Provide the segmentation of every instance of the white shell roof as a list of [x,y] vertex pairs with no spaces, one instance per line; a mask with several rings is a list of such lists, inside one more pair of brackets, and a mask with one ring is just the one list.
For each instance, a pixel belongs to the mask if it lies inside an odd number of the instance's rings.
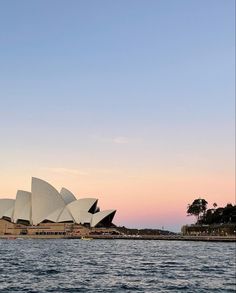
[[50,214],[48,215],[47,216],[44,220],[48,220],[52,222],[58,222],[58,220],[60,216],[60,215],[62,212],[64,208],[62,207],[59,208],[55,210]]
[[58,219],[58,222],[64,222],[71,221],[75,222],[75,220],[72,216],[70,212],[67,207],[65,207],[60,215]]
[[89,223],[90,225],[92,218],[93,215],[90,213],[86,211],[78,211],[74,217],[76,223],[81,224]]
[[33,177],[32,179],[31,192],[19,190],[16,196],[16,200],[12,199],[0,199],[0,218],[4,217],[8,217],[15,222],[20,219],[29,221],[31,224],[36,225],[45,220],[48,220],[54,222],[63,222],[72,221],[79,224],[89,223],[93,228],[97,225],[105,218],[111,214],[111,221],[116,211],[112,210],[96,212],[96,207],[98,199],[94,198],[84,198],[77,200],[71,192],[65,188],[62,188],[60,193],[50,184],[43,180]]
[[11,220],[13,216],[14,207],[15,203],[15,200],[13,199],[0,199],[0,218],[5,217],[9,217]]
[[98,212],[94,214],[93,214],[91,223],[91,227],[94,227],[100,223],[103,219],[110,215],[114,213],[115,215],[116,210],[106,210],[104,211]]
[[76,201],[74,201],[67,205],[67,208],[76,223],[81,224],[86,223],[84,222],[89,223],[91,222],[92,214],[89,213],[89,210],[97,203],[97,199],[95,198],[83,198]]
[[16,223],[18,219],[25,220],[31,222],[31,192],[24,191],[20,190],[17,191],[17,192],[14,209],[13,218],[13,222],[15,222]]
[[67,189],[63,187],[60,192],[61,195],[66,205],[76,200],[76,198],[72,192]]
[[67,205],[67,207],[73,215],[73,212],[82,211],[89,211],[97,201],[97,199],[95,198],[82,198]]
[[37,178],[32,177],[32,221],[34,225],[38,224],[49,217],[53,219],[56,219],[60,214],[64,208],[65,204],[61,196],[57,190],[47,182]]

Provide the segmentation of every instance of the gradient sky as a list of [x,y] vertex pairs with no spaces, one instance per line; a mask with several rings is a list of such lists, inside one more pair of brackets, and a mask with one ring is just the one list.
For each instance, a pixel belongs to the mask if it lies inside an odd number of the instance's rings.
[[235,203],[234,186],[235,138],[234,134],[235,60],[235,0],[125,0],[114,1],[106,0],[67,0],[34,1],[0,0],[0,197],[14,198],[18,188],[30,190],[31,176],[39,177],[46,180],[59,189],[63,185],[78,196],[98,196],[101,209],[112,208],[118,209],[114,223],[131,227],[156,227],[178,231],[182,224],[194,221],[185,215],[187,204],[199,197],[205,198],[211,207],[214,202],[224,206],[229,202]]

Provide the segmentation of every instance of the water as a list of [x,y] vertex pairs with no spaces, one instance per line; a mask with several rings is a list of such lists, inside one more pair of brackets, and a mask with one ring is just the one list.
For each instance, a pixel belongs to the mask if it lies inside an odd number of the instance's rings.
[[95,240],[89,241],[77,240],[18,240],[0,240],[0,292],[41,292],[130,292],[236,292],[235,281],[235,258],[236,248],[235,243],[182,242],[175,241],[113,240]]

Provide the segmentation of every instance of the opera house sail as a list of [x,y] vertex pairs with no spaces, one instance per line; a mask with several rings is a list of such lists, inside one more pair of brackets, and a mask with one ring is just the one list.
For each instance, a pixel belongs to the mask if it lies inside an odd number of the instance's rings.
[[99,227],[111,227],[116,210],[112,210],[100,211],[99,207],[97,206],[98,200],[97,198],[83,198],[77,199],[72,192],[63,187],[60,192],[59,192],[50,184],[43,180],[33,177],[31,184],[31,192],[21,190],[17,190],[16,199],[0,199],[0,219],[2,219],[16,225],[36,226],[36,227],[45,223],[71,223],[85,226],[90,228]]

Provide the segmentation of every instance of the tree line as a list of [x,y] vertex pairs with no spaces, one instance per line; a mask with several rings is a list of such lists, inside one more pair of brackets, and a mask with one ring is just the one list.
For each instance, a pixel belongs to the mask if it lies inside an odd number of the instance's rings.
[[217,203],[213,203],[213,208],[207,208],[208,202],[204,199],[200,198],[193,200],[192,204],[189,204],[187,208],[187,215],[196,217],[196,224],[204,224],[208,225],[215,224],[236,223],[236,205],[231,205],[233,204],[229,203],[224,207],[218,207]]

